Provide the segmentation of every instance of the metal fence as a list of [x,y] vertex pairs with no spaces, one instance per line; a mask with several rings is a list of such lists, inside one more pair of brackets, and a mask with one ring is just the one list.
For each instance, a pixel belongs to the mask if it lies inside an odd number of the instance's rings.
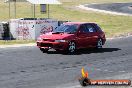
[[1,12],[0,17],[0,21],[9,21],[9,19],[24,18],[34,18],[34,13],[36,17],[43,18],[48,18],[48,13],[43,13],[43,15],[40,11],[40,5],[35,5],[35,9],[34,6],[34,5],[28,2],[9,2],[11,3],[4,1],[6,0],[0,0],[0,14]]

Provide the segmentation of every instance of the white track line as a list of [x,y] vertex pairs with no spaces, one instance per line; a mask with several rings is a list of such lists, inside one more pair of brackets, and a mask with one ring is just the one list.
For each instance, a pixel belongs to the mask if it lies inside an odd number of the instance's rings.
[[87,7],[84,5],[80,5],[76,7],[86,10],[88,10],[98,12],[110,14],[119,15],[128,16],[132,16],[132,14],[128,14],[117,12],[104,10],[96,9],[88,7]]

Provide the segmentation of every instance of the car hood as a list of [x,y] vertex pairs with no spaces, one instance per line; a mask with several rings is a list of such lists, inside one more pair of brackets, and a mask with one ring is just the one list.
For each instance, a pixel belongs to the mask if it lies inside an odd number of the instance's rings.
[[62,33],[56,33],[58,34],[54,33],[47,33],[39,36],[44,39],[54,39],[52,40],[59,39],[66,39],[72,36],[74,36],[74,34]]

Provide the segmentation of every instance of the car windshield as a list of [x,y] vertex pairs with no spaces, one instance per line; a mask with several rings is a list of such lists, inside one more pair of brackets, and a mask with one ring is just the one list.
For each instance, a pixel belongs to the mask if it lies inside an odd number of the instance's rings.
[[69,33],[75,33],[77,30],[78,26],[76,25],[70,25],[62,24],[62,25],[56,28],[53,32],[55,32],[62,33],[60,32]]

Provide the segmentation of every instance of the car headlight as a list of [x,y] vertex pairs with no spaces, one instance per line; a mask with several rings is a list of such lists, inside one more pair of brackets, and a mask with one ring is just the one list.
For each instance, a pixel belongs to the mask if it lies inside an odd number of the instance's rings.
[[55,40],[55,42],[68,42],[65,40]]
[[36,41],[40,41],[44,40],[40,37],[36,39],[38,40]]

